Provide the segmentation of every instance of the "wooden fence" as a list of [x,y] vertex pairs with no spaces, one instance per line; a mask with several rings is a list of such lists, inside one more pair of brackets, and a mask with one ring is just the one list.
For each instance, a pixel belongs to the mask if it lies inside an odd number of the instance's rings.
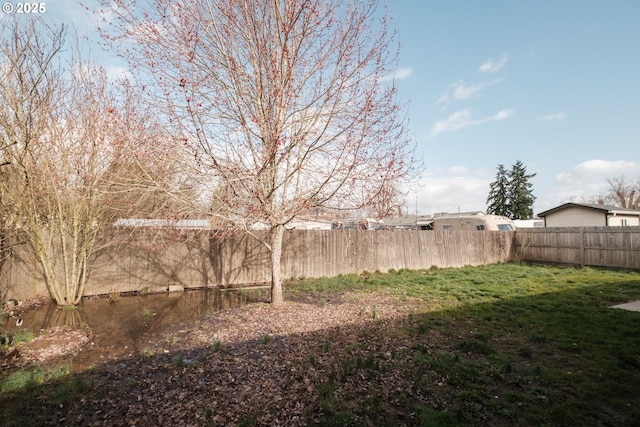
[[518,229],[514,236],[514,251],[516,259],[533,262],[555,263],[584,266],[597,266],[619,268],[640,269],[640,227],[555,227],[549,228]]
[[[415,230],[391,231],[334,231],[290,231],[285,234],[282,257],[282,277],[287,278],[332,276],[365,271],[387,271],[391,269],[426,269],[432,267],[459,267],[467,265],[478,265],[509,261],[513,257],[512,250],[513,232],[443,232]],[[84,295],[92,295],[145,290],[166,290],[169,285],[180,285],[186,288],[217,287],[231,287],[270,282],[270,262],[269,253],[264,245],[246,234],[222,240],[211,239],[201,233],[189,232],[176,237],[175,233],[165,236],[157,233],[152,236],[142,235],[127,239],[127,243],[112,247],[95,260]],[[23,299],[39,293],[46,293],[46,287],[38,273],[37,265],[24,253],[15,257],[3,269],[2,282],[8,297]]]
[[[512,233],[486,232],[441,232],[414,230],[399,231],[295,231],[287,233],[283,244],[282,267],[283,277],[319,277],[379,270],[384,272],[393,269],[425,269],[432,266],[443,267],[460,267],[466,265],[480,265],[508,261],[511,257]],[[210,251],[223,275],[214,281],[218,284],[268,282],[270,276],[268,254],[264,246],[251,237],[242,236],[235,239],[231,245],[224,241]]]
[[[342,274],[399,269],[427,269],[434,265],[441,268],[489,264],[516,260],[538,262],[640,269],[640,227],[576,227],[558,228],[521,229],[514,232],[440,231],[407,230],[399,231],[290,231],[285,234],[282,258],[282,276],[286,278],[335,276]],[[269,254],[265,246],[250,236],[242,235],[222,240],[213,239],[201,233],[191,232],[178,234],[174,233],[156,233],[152,236],[142,234],[128,238],[126,242],[104,251],[93,264],[85,294],[92,295],[145,290],[165,290],[172,284],[186,288],[231,287],[270,282]],[[0,276],[2,297],[22,299],[38,294],[47,294],[46,287],[38,272],[37,264],[17,247],[15,256],[3,266]]]

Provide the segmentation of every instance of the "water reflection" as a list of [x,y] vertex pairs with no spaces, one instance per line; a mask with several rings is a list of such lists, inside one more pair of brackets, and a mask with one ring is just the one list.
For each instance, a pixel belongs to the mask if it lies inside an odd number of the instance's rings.
[[169,326],[194,320],[204,315],[218,310],[240,306],[248,303],[269,301],[269,289],[262,288],[249,290],[225,291],[210,289],[196,290],[181,292],[120,297],[115,305],[106,298],[86,299],[74,310],[59,309],[54,303],[23,314],[23,326],[7,325],[5,333],[21,329],[35,332],[57,326],[70,326],[76,328],[88,328],[95,337],[91,345],[86,347],[74,362],[76,368],[89,365],[107,356],[115,356],[140,352],[148,345],[151,338],[160,336]]

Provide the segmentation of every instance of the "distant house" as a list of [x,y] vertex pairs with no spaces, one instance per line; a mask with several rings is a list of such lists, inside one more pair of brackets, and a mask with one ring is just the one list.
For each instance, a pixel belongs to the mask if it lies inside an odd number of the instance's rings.
[[570,202],[545,211],[538,214],[539,217],[543,219],[546,227],[596,226],[640,226],[640,210],[629,209],[600,204],[583,204]]
[[381,219],[386,228],[396,230],[409,229],[413,229],[420,228],[420,224],[430,224],[432,220],[431,216],[404,215],[404,216],[385,218]]
[[[332,230],[332,222],[322,219],[315,219],[297,218],[284,225],[287,230]],[[269,223],[262,221],[258,221],[251,224],[247,227],[252,230],[265,231],[269,229]]]
[[534,218],[532,219],[522,220],[514,219],[513,221],[515,225],[516,229],[529,228],[533,228],[544,227],[544,220],[540,218]]
[[211,224],[209,220],[203,219],[149,219],[127,218],[119,218],[113,225],[117,227],[138,228],[160,228],[183,229],[197,229],[195,230],[211,229]]
[[[204,219],[183,219],[179,220],[167,219],[138,219],[120,218],[113,224],[117,227],[142,228],[167,228],[185,230],[209,230],[212,228],[210,220]],[[321,219],[305,219],[303,218],[292,221],[285,226],[289,230],[293,229],[304,230],[332,230],[332,222]],[[269,227],[267,223],[258,221],[249,225],[248,228],[252,230],[268,230]]]
[[332,230],[332,222],[327,220],[321,219],[313,219],[297,218],[285,225],[285,228],[289,230]]

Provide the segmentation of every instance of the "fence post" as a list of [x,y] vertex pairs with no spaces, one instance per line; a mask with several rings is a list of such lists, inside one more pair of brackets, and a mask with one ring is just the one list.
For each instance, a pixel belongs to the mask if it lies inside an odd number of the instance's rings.
[[579,258],[580,266],[583,267],[585,266],[585,252],[584,231],[584,226],[580,226],[579,229]]

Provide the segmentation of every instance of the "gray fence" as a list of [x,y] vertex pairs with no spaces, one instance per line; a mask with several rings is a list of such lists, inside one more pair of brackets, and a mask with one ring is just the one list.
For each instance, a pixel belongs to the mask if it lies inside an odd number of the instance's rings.
[[[479,265],[507,261],[511,256],[512,233],[489,232],[485,233],[471,232],[458,233],[419,231],[296,231],[287,233],[283,246],[282,269],[283,277],[319,277],[378,270],[385,271],[392,269],[424,269],[432,266],[445,267],[458,267],[466,265]],[[218,271],[223,273],[224,277],[216,277],[216,284],[247,283],[268,281],[270,276],[268,254],[265,247],[250,237],[243,236],[235,239],[232,243],[224,241],[210,253],[217,259]]]
[[640,269],[640,227],[555,227],[535,229],[519,229],[514,236],[514,249],[517,259],[533,262],[556,263],[585,266],[597,266],[619,268]]
[[[334,276],[365,271],[387,271],[391,269],[427,269],[431,267],[459,267],[467,265],[481,265],[516,260],[538,262],[640,269],[640,227],[574,227],[564,228],[521,229],[514,232],[440,231],[405,230],[401,231],[290,231],[285,234],[282,257],[282,276],[286,278]],[[121,244],[106,248],[93,264],[85,294],[92,295],[145,290],[166,290],[171,284],[189,288],[214,287],[232,287],[266,283],[270,281],[269,253],[264,245],[249,235],[240,235],[219,240],[198,232],[168,233],[159,232],[152,234],[127,235]],[[15,256],[1,270],[2,290],[7,296],[22,299],[38,294],[47,294],[46,287],[38,272],[38,265],[17,247]]]
[[[478,265],[509,261],[513,257],[512,250],[513,232],[439,232],[414,230],[392,231],[290,231],[285,234],[282,257],[282,278],[335,276],[341,274],[406,268],[411,269],[425,269],[431,267],[458,267],[466,265]],[[240,235],[222,240],[211,238],[201,233],[190,232],[177,235],[173,233],[155,233],[151,235],[128,236],[126,243],[108,248],[93,263],[85,293],[91,295],[144,290],[166,290],[169,285],[180,285],[186,288],[213,287],[231,287],[270,282],[270,269],[269,252],[263,244],[248,235]],[[16,255],[2,270],[2,282],[9,296],[21,299],[47,291],[44,283],[39,275],[37,265],[24,253]]]

